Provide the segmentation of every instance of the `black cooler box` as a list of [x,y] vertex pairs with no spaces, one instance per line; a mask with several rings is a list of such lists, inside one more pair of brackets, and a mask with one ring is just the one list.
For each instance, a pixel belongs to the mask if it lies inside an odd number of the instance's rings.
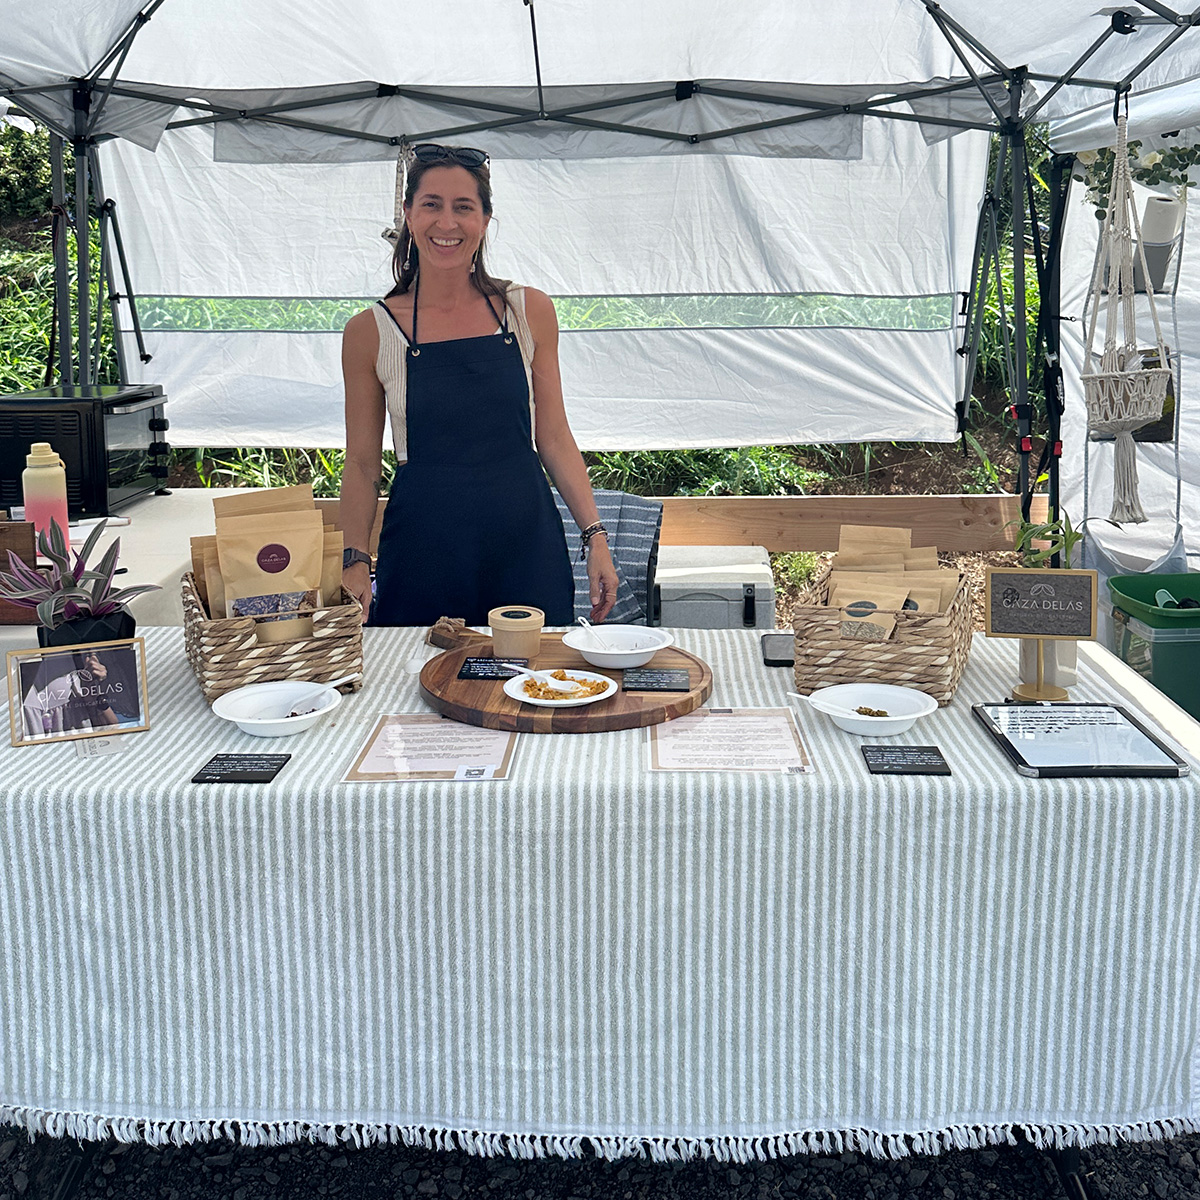
[[87,386],[58,386],[0,396],[0,507],[7,508],[23,504],[21,478],[30,444],[48,441],[65,463],[70,519],[107,516],[133,500],[161,488],[169,470],[169,445],[164,437],[169,424],[162,411],[166,401],[161,385],[95,385]]

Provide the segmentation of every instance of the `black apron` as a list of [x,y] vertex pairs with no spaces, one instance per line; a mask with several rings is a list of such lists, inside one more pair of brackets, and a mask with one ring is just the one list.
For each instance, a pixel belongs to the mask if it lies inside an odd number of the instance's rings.
[[502,605],[535,605],[545,612],[547,625],[567,625],[573,622],[574,584],[562,523],[532,441],[528,381],[517,340],[497,315],[502,334],[418,344],[415,296],[412,340],[384,305],[406,341],[406,414],[408,462],[398,467],[382,523],[371,625],[428,626],[442,616],[461,617],[470,625],[486,625],[489,609]]

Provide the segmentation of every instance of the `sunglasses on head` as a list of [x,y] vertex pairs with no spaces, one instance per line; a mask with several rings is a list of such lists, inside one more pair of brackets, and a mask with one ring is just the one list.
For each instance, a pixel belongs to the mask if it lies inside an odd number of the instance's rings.
[[480,149],[466,147],[446,146],[434,143],[421,143],[411,146],[411,154],[414,161],[423,164],[450,162],[468,169],[481,168],[489,163],[489,155]]

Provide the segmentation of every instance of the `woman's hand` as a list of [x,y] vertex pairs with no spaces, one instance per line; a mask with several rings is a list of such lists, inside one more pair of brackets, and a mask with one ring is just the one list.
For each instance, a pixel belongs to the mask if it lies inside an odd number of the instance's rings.
[[343,572],[343,588],[356,597],[362,607],[364,623],[368,618],[372,596],[371,582],[369,569],[366,563],[358,562],[353,564]]
[[604,535],[593,536],[588,547],[587,566],[590,588],[591,620],[596,623],[603,622],[615,604],[618,583],[616,570]]

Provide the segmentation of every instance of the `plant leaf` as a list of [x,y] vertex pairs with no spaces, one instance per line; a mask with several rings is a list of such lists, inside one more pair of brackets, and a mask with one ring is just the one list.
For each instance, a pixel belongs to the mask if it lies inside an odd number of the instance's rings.
[[86,568],[88,559],[107,524],[107,518],[95,526],[82,547],[79,551],[74,551],[76,560],[72,573],[77,582]]
[[110,603],[119,608],[126,607],[129,601],[137,596],[161,589],[160,585],[136,585],[112,592],[105,598],[104,603]]

